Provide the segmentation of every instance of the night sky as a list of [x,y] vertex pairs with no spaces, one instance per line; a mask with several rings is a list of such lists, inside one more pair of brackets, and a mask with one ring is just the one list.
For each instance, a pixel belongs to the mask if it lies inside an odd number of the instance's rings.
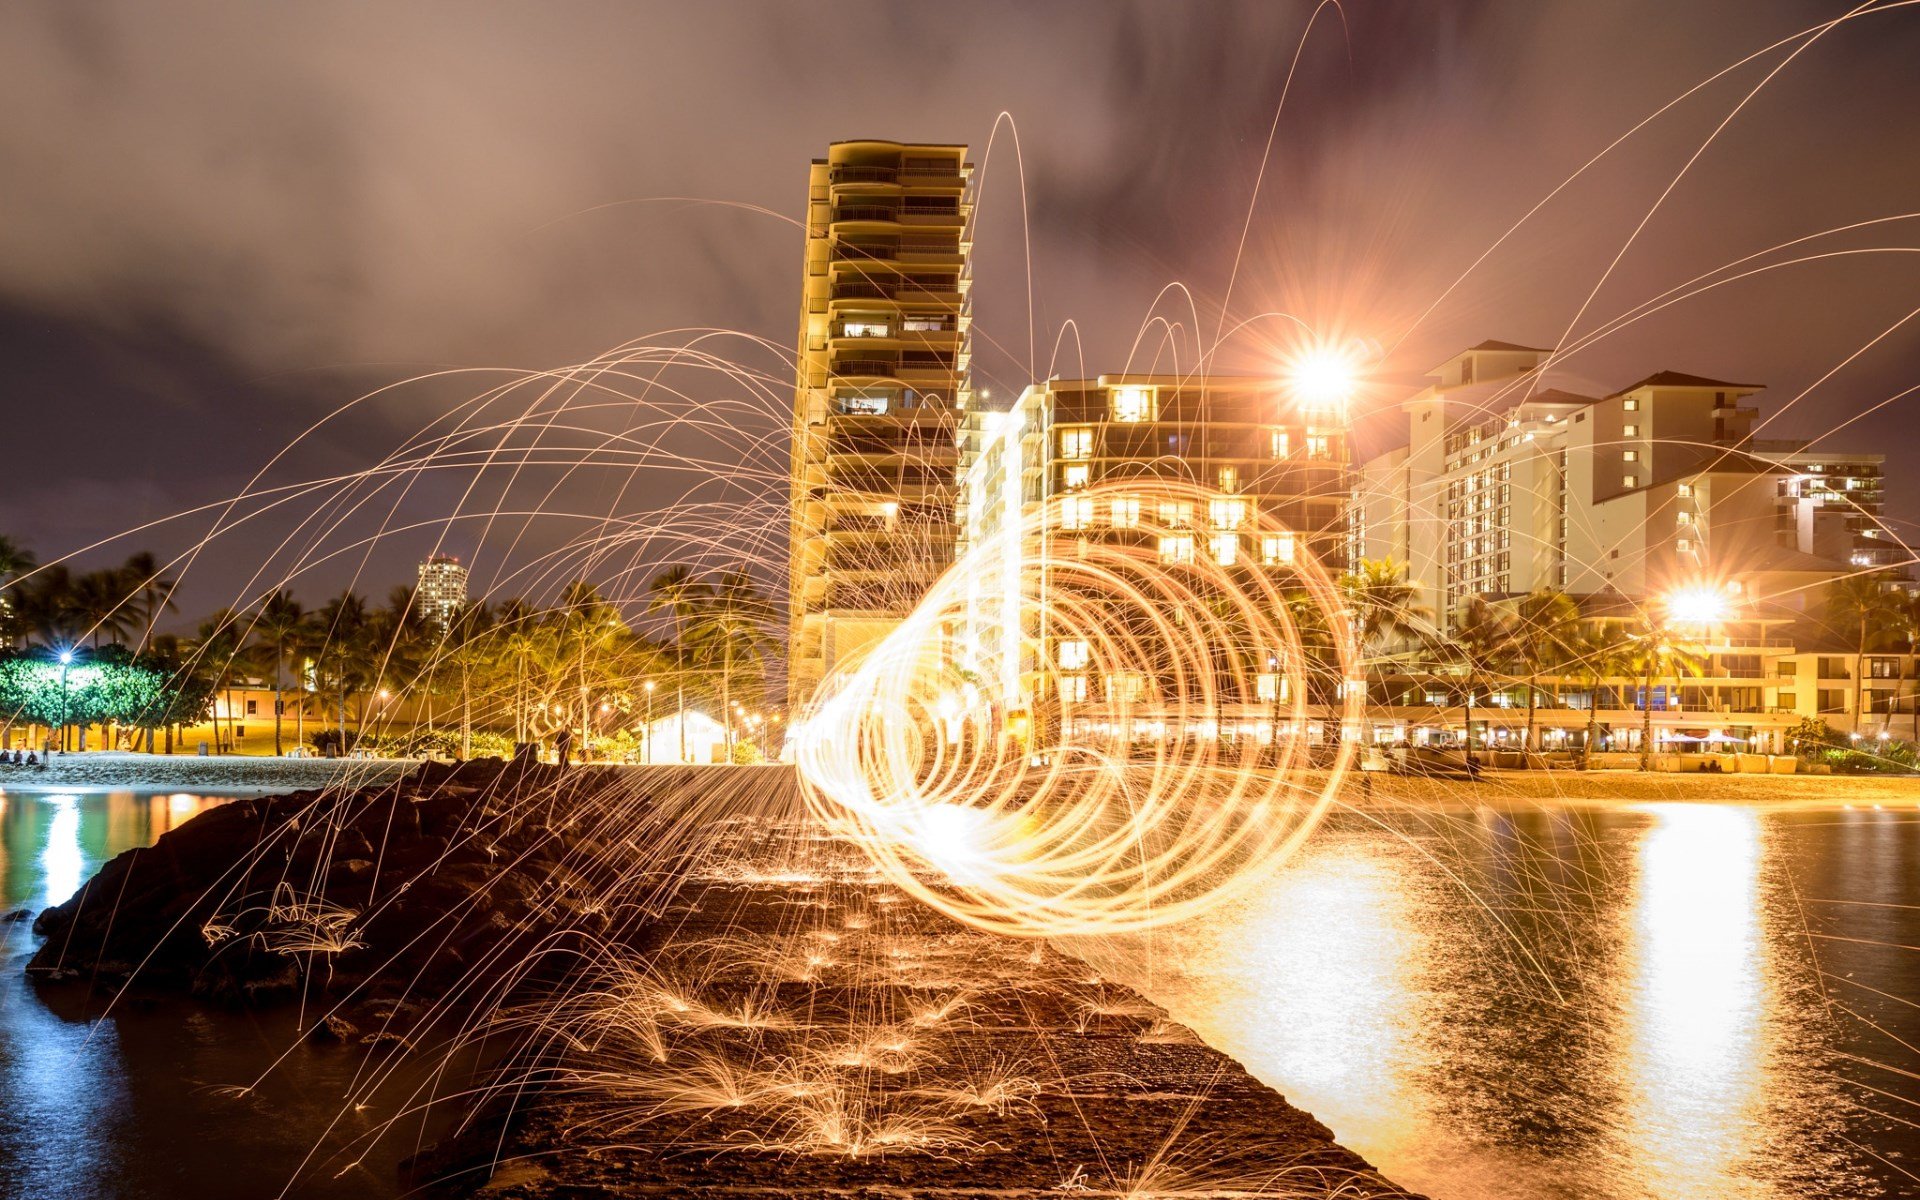
[[[985,178],[976,236],[976,382],[1013,391],[1034,375],[1190,363],[1196,334],[1185,298],[1155,299],[1171,283],[1190,289],[1211,340],[1274,113],[1313,7],[1310,3],[512,4],[219,5],[16,0],[0,11],[0,527],[49,560],[120,531],[228,496],[315,419],[372,388],[443,366],[558,367],[667,330],[723,326],[789,345],[796,327],[801,234],[788,218],[804,215],[806,163],[834,139],[965,140]],[[1386,378],[1405,378],[1484,337],[1547,346],[1578,338],[1706,270],[1833,227],[1920,212],[1920,11],[1892,5],[1732,71],[1642,130],[1566,188],[1434,307],[1434,302],[1512,225],[1614,139],[1720,69],[1846,11],[1845,5],[1766,0],[1450,3],[1355,1],[1322,9],[1300,55],[1232,292],[1230,321],[1285,310],[1328,335],[1377,341]],[[1768,384],[1765,436],[1818,436],[1895,454],[1891,516],[1901,537],[1920,514],[1920,474],[1901,459],[1920,431],[1920,396],[1884,403],[1920,380],[1920,317],[1840,366],[1920,305],[1920,220],[1891,220],[1761,258],[1894,247],[1773,270],[1652,314],[1561,363],[1554,385],[1604,393],[1664,368]],[[430,419],[449,390],[408,388],[323,431],[286,470],[357,471]],[[265,528],[196,563],[179,600],[185,616],[237,598]],[[1272,370],[1294,327],[1268,318],[1221,348],[1222,369]],[[206,528],[204,519],[161,525],[80,557],[86,567],[146,546],[173,555]],[[358,582],[376,595],[403,578],[432,537],[389,539]],[[1774,67],[1782,67],[1688,168],[1687,161]],[[345,578],[327,567],[300,582],[313,599]],[[448,499],[431,486],[409,500],[423,521]],[[1374,420],[1362,445],[1384,447],[1393,423]],[[1155,314],[1178,323],[1177,350],[1150,324]]]

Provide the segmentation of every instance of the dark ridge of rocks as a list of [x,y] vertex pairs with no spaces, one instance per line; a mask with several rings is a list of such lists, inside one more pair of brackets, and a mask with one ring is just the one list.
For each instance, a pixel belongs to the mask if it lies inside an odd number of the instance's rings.
[[510,942],[540,937],[577,920],[585,885],[565,886],[581,865],[583,833],[568,837],[560,824],[587,818],[595,803],[626,794],[618,772],[481,761],[458,766],[428,765],[397,781],[351,791],[311,791],[239,800],[209,810],[144,847],[127,851],[109,862],[66,903],[39,913],[32,928],[45,939],[26,969],[41,984],[77,983],[114,994],[131,984],[146,992],[183,992],[222,1004],[260,1004],[317,992],[367,1000],[476,984],[475,971],[509,972],[516,963]]
[[[715,1002],[749,996],[808,1022],[779,1030],[689,1032],[683,1045],[763,1064],[800,1062],[854,1024],[902,1020],[935,995],[965,991],[964,1018],[926,1034],[926,1057],[871,1076],[874,1104],[943,1093],[963,1078],[1021,1063],[1041,1083],[1019,1103],[941,1115],[947,1143],[854,1156],[767,1144],[793,1137],[792,1114],[753,1109],[651,1115],[634,1128],[609,1127],[606,1101],[551,1082],[563,1039],[496,1032],[482,1056],[496,1065],[454,1134],[404,1166],[409,1194],[530,1200],[745,1196],[1025,1197],[1116,1194],[1152,1167],[1190,1192],[1407,1198],[1321,1125],[1087,964],[1035,944],[964,929],[890,888],[858,853],[801,820],[791,775],[748,777],[756,768],[559,769],[494,761],[423,769],[383,785],[233,801],[111,861],[69,902],[40,914],[34,929],[47,938],[27,968],[41,984],[136,998],[173,992],[233,1006],[321,1000],[305,1037],[361,1052],[403,1054],[442,1030],[475,1036],[489,1014],[563,1002],[579,988],[581,963],[620,955],[642,972],[690,970]],[[717,946],[753,946],[814,930],[841,936],[856,973],[793,978],[703,958]],[[769,779],[765,816],[709,819],[687,801],[713,780]]]

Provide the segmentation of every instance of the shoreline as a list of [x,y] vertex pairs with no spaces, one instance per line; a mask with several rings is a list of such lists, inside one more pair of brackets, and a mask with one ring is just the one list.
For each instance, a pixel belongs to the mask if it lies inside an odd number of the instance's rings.
[[267,756],[156,755],[119,751],[94,751],[52,756],[51,761],[35,767],[0,765],[0,790],[100,790],[244,792],[262,794],[336,787],[362,787],[391,781],[421,765],[417,760],[371,759],[278,758]]

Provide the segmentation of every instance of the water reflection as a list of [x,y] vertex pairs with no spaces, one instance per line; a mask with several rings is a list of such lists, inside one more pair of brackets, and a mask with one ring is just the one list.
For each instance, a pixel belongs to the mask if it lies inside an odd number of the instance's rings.
[[[1446,1200],[1839,1200],[1920,1193],[1903,1163],[1920,1156],[1914,1126],[1872,1112],[1920,1108],[1920,1009],[1910,1003],[1920,951],[1890,948],[1885,923],[1907,921],[1920,903],[1920,880],[1913,871],[1860,869],[1865,862],[1911,862],[1920,827],[1892,814],[1846,814],[1678,804],[1633,808],[1529,807],[1334,819],[1272,883],[1218,921],[1114,949],[1113,972],[1140,984],[1196,1030],[1309,1111],[1398,1181]],[[1845,986],[1890,997],[1871,1022],[1854,1018],[1825,993],[1816,939],[1834,939],[1827,971],[1848,951]],[[1889,1097],[1850,1083],[1863,1073]]]
[[1759,878],[1763,850],[1759,814],[1745,808],[1667,804],[1654,807],[1654,822],[1638,849],[1639,872],[1632,905],[1631,970],[1623,972],[1628,1046],[1621,1062],[1629,1108],[1623,1141],[1647,1195],[1667,1200],[1728,1194],[1755,1148],[1749,1143],[1760,1124],[1767,1037],[1766,996],[1769,949],[1762,936]]

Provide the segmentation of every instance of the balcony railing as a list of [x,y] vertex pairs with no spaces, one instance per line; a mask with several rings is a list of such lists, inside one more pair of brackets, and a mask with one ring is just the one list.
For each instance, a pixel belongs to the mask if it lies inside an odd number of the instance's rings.
[[898,168],[883,166],[863,166],[851,165],[834,168],[830,174],[830,181],[835,184],[844,183],[894,183],[902,172]]

